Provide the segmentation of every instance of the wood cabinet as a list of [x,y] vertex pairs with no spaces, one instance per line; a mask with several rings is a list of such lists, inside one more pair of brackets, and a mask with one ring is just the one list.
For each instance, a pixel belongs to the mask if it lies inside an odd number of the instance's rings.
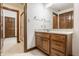
[[46,38],[42,39],[42,45],[43,51],[47,53],[48,55],[49,53],[49,39],[44,39]]
[[50,47],[51,53],[51,55],[64,56],[68,55],[72,55],[72,40],[71,35],[67,36],[68,35],[56,34],[51,34],[51,40],[50,38],[51,45],[51,49]]
[[62,55],[62,56],[65,55],[65,51],[66,47],[65,49],[66,45],[66,36],[54,34],[52,34],[51,37],[51,55],[59,55],[57,56]]
[[67,56],[72,55],[72,35],[59,34],[51,33],[37,32],[35,33],[36,41],[36,47],[49,55],[54,56]]
[[[37,36],[36,39],[37,39],[36,42],[37,47],[40,49],[42,48],[42,39],[41,38]],[[39,43],[38,44],[38,42],[39,42]]]
[[37,33],[35,34],[36,38],[36,47],[43,51],[44,52],[48,54],[49,54],[49,34],[45,33]]

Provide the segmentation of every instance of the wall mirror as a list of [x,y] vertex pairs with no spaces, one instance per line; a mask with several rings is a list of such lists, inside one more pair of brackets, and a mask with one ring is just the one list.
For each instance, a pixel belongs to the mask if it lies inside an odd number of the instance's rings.
[[53,11],[52,10],[53,17],[52,18],[53,22],[52,26],[53,24],[53,29],[72,29],[73,27],[73,19],[74,21],[73,17],[74,19],[73,13],[74,15],[73,3],[55,3],[57,4],[53,4],[52,7],[51,7]]

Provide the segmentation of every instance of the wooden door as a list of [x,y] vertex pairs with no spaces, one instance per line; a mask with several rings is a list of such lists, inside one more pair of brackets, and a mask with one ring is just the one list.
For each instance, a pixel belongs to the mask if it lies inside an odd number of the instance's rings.
[[5,17],[5,38],[14,37],[15,37],[15,18],[11,17]]

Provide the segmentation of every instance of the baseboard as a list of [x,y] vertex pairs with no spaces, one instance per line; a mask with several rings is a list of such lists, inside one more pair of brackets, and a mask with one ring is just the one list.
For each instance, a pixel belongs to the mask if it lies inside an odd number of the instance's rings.
[[37,48],[35,47],[33,47],[29,49],[28,48],[26,52],[32,51],[33,50]]
[[25,52],[27,52],[31,51],[35,49],[37,49],[42,52],[48,56],[50,56],[38,48],[37,47],[33,47],[31,48],[26,50]]
[[51,56],[40,49],[36,47],[36,49],[37,49],[42,52],[47,56]]

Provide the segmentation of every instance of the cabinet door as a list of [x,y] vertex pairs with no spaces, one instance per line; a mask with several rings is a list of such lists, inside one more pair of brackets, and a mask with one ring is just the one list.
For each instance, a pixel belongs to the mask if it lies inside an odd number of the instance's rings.
[[42,49],[42,39],[40,37],[36,36],[36,46],[37,48]]
[[42,45],[43,51],[48,54],[49,54],[49,40],[47,39],[42,39],[42,43],[43,41]]

